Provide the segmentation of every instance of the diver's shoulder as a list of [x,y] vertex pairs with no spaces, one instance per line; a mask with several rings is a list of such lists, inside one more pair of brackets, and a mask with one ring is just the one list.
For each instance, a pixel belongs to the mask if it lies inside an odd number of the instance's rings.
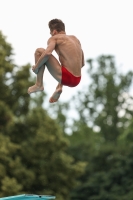
[[75,35],[69,35],[67,36],[73,38],[78,39]]

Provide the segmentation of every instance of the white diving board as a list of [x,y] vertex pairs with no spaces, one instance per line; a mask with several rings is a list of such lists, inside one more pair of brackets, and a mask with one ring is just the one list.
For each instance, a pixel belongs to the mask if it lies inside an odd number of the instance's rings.
[[5,197],[0,198],[0,200],[52,200],[56,198],[55,196],[46,195],[42,195],[30,194],[20,194],[22,195],[18,195]]

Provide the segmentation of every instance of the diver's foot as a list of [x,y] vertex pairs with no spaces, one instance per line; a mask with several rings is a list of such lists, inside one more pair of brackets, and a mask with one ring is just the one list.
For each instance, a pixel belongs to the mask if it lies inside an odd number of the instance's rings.
[[50,104],[51,103],[57,102],[62,92],[62,88],[58,88],[57,86],[57,88],[50,99],[49,100]]
[[45,90],[44,89],[44,87],[42,86],[37,86],[36,84],[28,88],[28,94],[34,93],[37,92]]

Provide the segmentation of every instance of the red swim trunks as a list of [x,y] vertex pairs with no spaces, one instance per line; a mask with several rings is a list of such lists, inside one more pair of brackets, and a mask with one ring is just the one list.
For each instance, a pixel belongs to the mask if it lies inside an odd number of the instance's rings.
[[77,77],[71,74],[66,68],[62,66],[62,79],[61,84],[64,85],[71,87],[74,87],[78,85],[81,79],[81,76]]

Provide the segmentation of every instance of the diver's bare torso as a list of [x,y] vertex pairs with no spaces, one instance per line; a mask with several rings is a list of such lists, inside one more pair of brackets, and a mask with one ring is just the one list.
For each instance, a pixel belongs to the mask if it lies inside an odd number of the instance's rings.
[[72,73],[73,75],[77,76],[81,76],[81,69],[84,64],[84,60],[82,51],[80,42],[79,41],[75,36],[72,36],[64,34],[58,34],[56,35],[51,37],[51,40],[55,40],[56,46],[55,45],[55,50],[59,57],[59,60],[62,66],[66,67],[68,71]]

